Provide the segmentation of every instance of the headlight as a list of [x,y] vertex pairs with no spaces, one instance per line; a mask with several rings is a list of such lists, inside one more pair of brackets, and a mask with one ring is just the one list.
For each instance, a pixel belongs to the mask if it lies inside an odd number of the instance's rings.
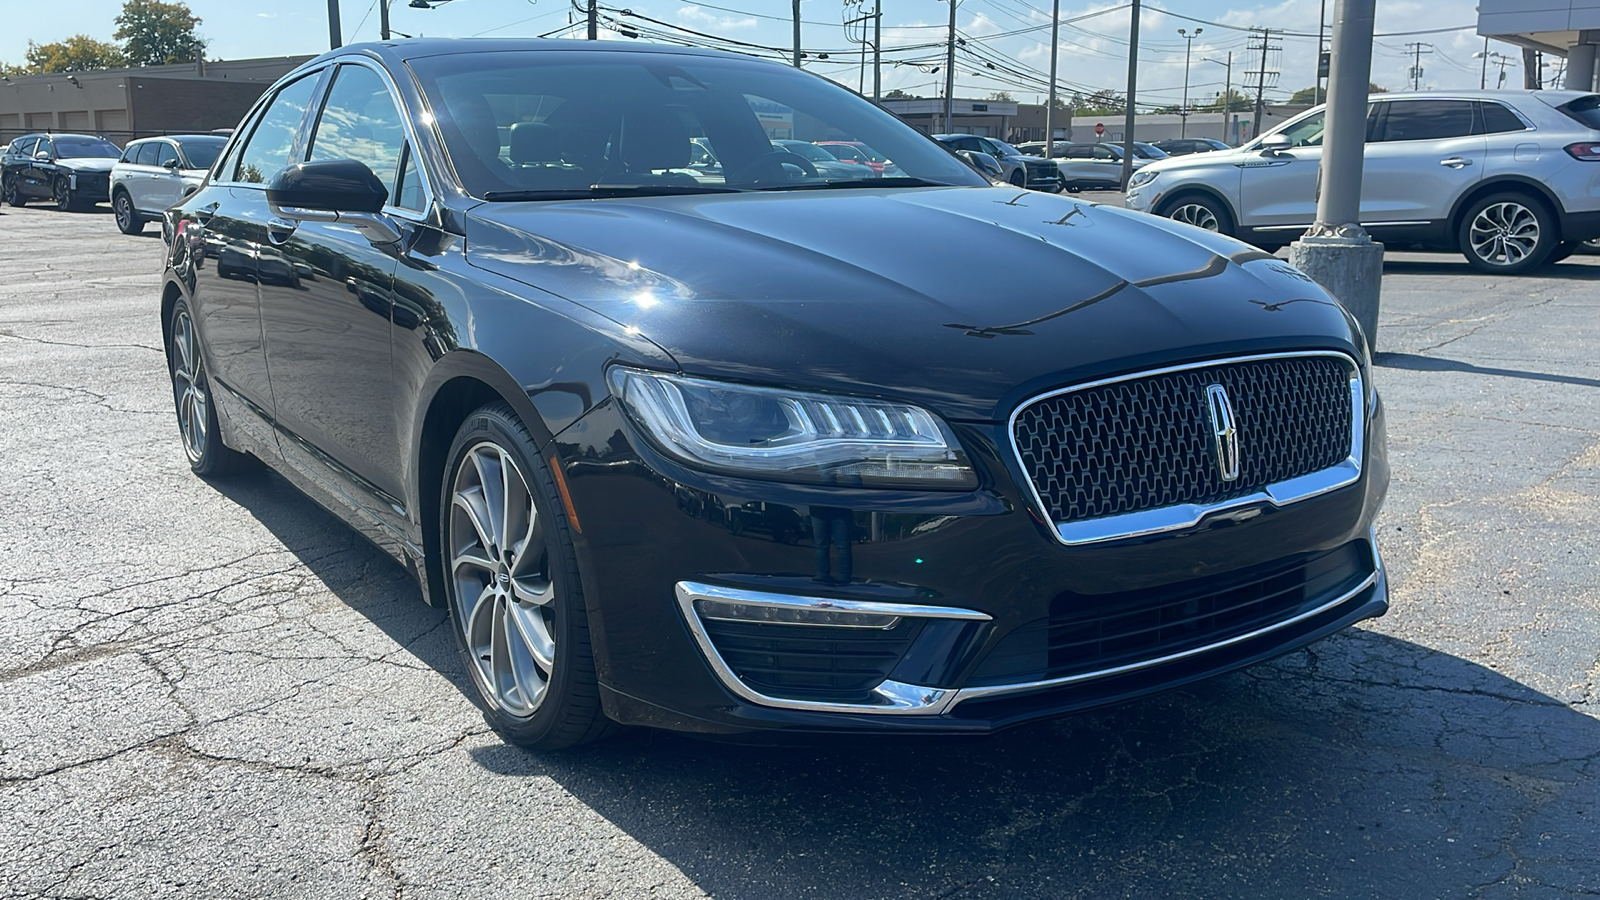
[[1140,169],[1133,174],[1129,183],[1131,187],[1137,187],[1148,183],[1154,180],[1160,174],[1159,171],[1152,171],[1148,169]]
[[689,464],[749,477],[836,485],[969,490],[977,485],[976,475],[949,429],[933,414],[919,407],[882,401],[731,384],[614,366],[607,374],[609,387],[633,419],[663,451]]

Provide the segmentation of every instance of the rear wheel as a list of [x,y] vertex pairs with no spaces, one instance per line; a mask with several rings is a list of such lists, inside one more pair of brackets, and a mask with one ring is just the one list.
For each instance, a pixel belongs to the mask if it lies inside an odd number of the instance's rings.
[[117,226],[122,233],[129,235],[137,235],[143,233],[145,221],[133,206],[130,197],[126,191],[119,190],[116,194],[112,203]]
[[439,563],[445,575],[450,612],[463,658],[487,721],[508,741],[530,749],[554,751],[601,738],[611,727],[601,708],[588,631],[587,613],[568,520],[546,461],[537,452],[532,437],[510,408],[497,402],[473,412],[459,430],[450,452],[442,493]]
[[203,476],[227,475],[250,468],[252,457],[229,448],[223,443],[211,394],[203,353],[193,320],[185,301],[180,299],[175,305],[170,322],[170,339],[168,347],[168,359],[175,406],[185,453],[194,472]]
[[19,186],[15,177],[6,177],[0,187],[0,198],[7,204],[13,207],[23,207],[26,203],[26,198],[22,196]]
[[1229,235],[1233,235],[1234,225],[1230,213],[1222,203],[1211,197],[1204,194],[1191,193],[1174,198],[1165,208],[1163,214],[1170,219],[1211,231]]
[[1521,274],[1544,264],[1556,250],[1559,240],[1558,228],[1555,218],[1542,202],[1520,193],[1498,193],[1480,199],[1467,208],[1459,224],[1459,245],[1469,264],[1477,270],[1502,274]]

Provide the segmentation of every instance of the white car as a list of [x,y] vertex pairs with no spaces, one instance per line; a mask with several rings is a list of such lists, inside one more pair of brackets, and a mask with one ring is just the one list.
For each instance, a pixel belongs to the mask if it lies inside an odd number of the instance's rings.
[[161,219],[162,212],[198,188],[226,142],[227,137],[211,135],[179,135],[150,138],[130,142],[111,170],[109,194],[118,228],[124,233],[132,235],[142,233],[146,221]]
[[[1569,255],[1585,241],[1600,236],[1600,94],[1575,91],[1464,91],[1380,94],[1369,99],[1360,223],[1383,244],[1463,254],[1474,268],[1511,275]],[[1270,249],[1296,240],[1315,219],[1325,109],[1316,107],[1236,150],[1188,155],[1151,163],[1132,177],[1126,206],[1235,236]]]

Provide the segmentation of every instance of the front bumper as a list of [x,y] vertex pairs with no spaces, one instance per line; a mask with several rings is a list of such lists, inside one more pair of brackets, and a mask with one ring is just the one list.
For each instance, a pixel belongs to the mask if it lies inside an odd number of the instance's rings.
[[[637,440],[612,403],[602,405],[559,436],[557,448],[583,530],[576,535],[604,704],[618,721],[694,732],[730,734],[755,731],[976,733],[1148,694],[1281,655],[1387,609],[1387,584],[1370,529],[1388,484],[1381,404],[1367,422],[1362,477],[1346,487],[1247,518],[1221,516],[1157,536],[1065,547],[1031,509],[1003,447],[1005,424],[955,424],[985,483],[980,491],[953,494],[810,488],[721,478],[677,467]],[[1206,616],[1234,623],[1193,641],[1178,637],[1142,643],[1137,620],[1116,634],[1083,639],[1079,613],[1090,608],[1100,623],[1124,611],[1152,617],[1158,632]],[[1295,567],[1321,566],[1317,580],[1254,620],[1233,600]],[[741,603],[764,609],[802,606],[825,615],[809,624],[795,620],[813,614],[782,609],[776,622],[734,610]],[[1077,666],[1077,652],[1104,663]],[[705,616],[697,603],[721,601]]]

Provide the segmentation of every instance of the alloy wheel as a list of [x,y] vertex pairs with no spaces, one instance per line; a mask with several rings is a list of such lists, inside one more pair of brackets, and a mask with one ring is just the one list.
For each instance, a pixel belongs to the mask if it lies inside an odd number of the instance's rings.
[[520,718],[533,715],[547,696],[555,664],[554,588],[545,532],[525,477],[504,447],[486,440],[467,449],[454,474],[448,523],[449,573],[457,615],[473,664],[473,674],[483,692],[503,713]]
[[173,319],[171,346],[171,358],[174,398],[185,450],[192,464],[198,462],[205,450],[209,424],[209,403],[203,359],[200,353],[193,323],[187,309],[181,309]]
[[126,194],[119,193],[114,204],[114,211],[117,224],[120,229],[125,232],[131,229],[133,213],[130,200]]
[[1541,236],[1537,215],[1525,205],[1512,201],[1503,201],[1488,205],[1473,218],[1468,235],[1468,241],[1474,254],[1485,263],[1499,267],[1513,266],[1532,255],[1537,249]]
[[64,179],[59,179],[54,183],[52,197],[59,211],[65,211],[69,210],[71,206],[71,194],[70,189],[67,183]]
[[1196,226],[1206,230],[1215,232],[1220,230],[1218,219],[1214,212],[1204,204],[1194,203],[1187,203],[1173,209],[1169,217],[1173,220]]

